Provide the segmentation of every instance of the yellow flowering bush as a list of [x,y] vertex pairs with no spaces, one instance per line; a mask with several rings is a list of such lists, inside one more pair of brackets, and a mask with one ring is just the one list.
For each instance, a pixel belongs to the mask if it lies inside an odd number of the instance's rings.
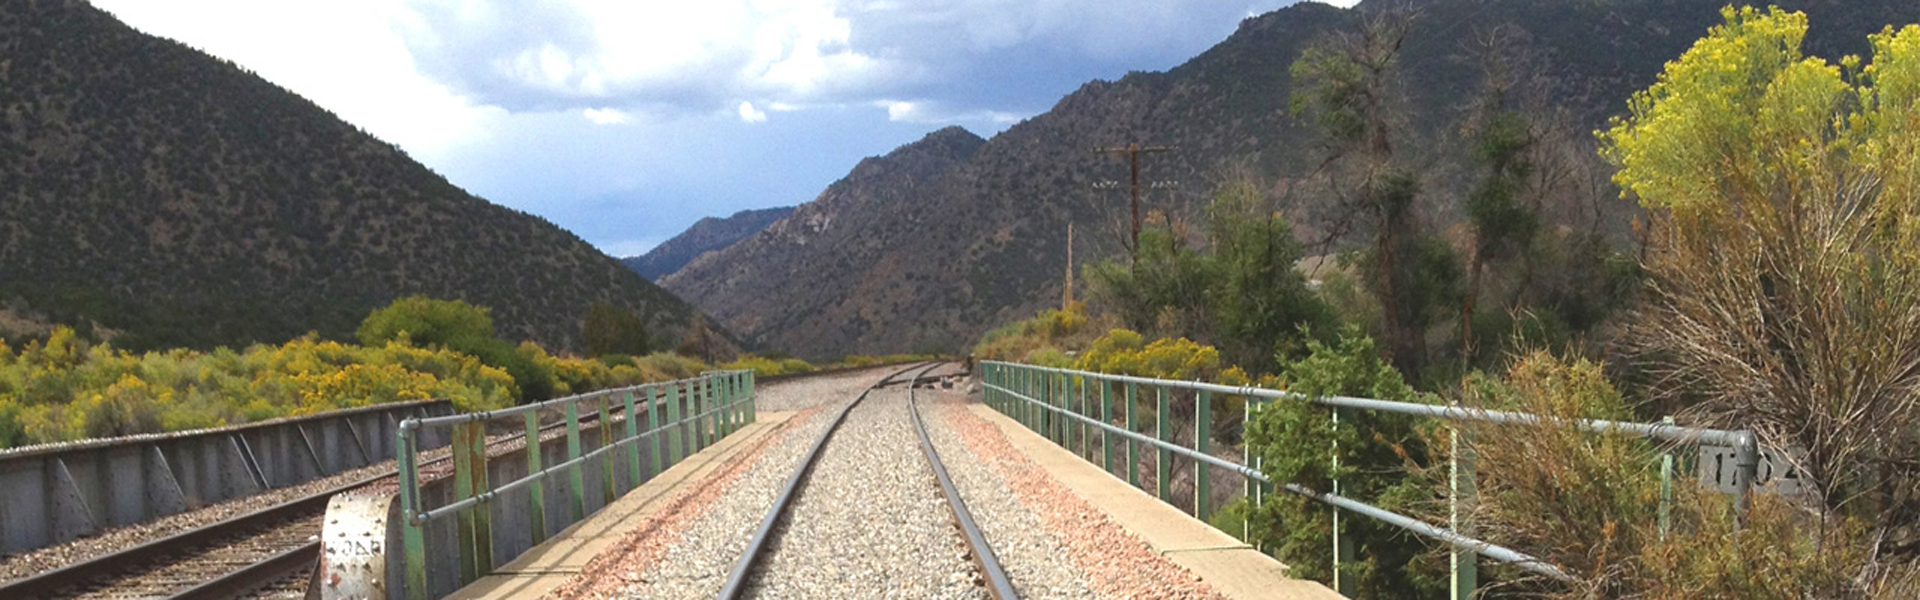
[[[390,402],[442,398],[451,400],[459,410],[483,410],[508,406],[517,394],[516,382],[504,371],[481,363],[477,358],[443,349],[423,349],[400,343],[371,347],[343,344],[307,336],[279,345],[255,345],[240,353],[223,347],[207,353],[180,349],[134,354],[81,340],[70,328],[58,327],[43,341],[31,341],[17,349],[0,343],[0,447],[217,426]],[[569,374],[594,370],[547,357]],[[605,367],[606,374],[579,380],[581,386],[619,377]],[[639,371],[628,367],[626,375],[637,380]]]

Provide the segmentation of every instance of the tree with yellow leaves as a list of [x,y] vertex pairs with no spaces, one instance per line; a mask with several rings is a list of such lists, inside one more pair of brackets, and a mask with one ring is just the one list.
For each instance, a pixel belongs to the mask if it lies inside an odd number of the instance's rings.
[[1809,505],[1825,521],[1864,526],[1880,560],[1920,560],[1920,393],[1920,158],[1920,25],[1871,35],[1871,57],[1846,57],[1836,64],[1800,53],[1808,22],[1802,13],[1745,8],[1724,10],[1725,22],[1667,66],[1655,85],[1631,98],[1630,113],[1601,134],[1603,155],[1619,168],[1614,181],[1653,213],[1652,296],[1635,337],[1661,377],[1654,387],[1692,406],[1711,425],[1755,428],[1769,447],[1787,448],[1815,495]]

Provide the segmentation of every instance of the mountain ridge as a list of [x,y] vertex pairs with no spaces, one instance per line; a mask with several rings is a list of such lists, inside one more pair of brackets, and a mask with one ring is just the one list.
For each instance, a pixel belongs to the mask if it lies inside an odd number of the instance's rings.
[[729,246],[764,229],[774,222],[792,213],[796,206],[740,210],[727,217],[703,217],[685,230],[641,255],[621,258],[621,263],[650,281],[654,281],[683,267],[701,254]]
[[[1125,162],[1088,152],[1093,148],[1133,143],[1174,146],[1178,151],[1143,158],[1142,179],[1176,183],[1144,194],[1146,209],[1195,216],[1217,182],[1240,170],[1280,184],[1313,172],[1319,158],[1316,132],[1289,113],[1290,66],[1309,42],[1354,25],[1385,2],[1368,0],[1353,10],[1306,2],[1248,18],[1226,39],[1175,68],[1087,82],[1043,112],[996,135],[937,178],[911,181],[909,189],[891,190],[865,184],[860,194],[871,197],[913,196],[914,210],[884,221],[834,208],[837,183],[768,231],[800,219],[868,227],[836,236],[847,245],[810,243],[803,236],[765,236],[708,254],[660,282],[753,342],[807,356],[965,348],[991,327],[1059,303],[1067,223],[1078,225],[1073,254],[1080,265],[1124,252],[1115,223],[1126,206],[1125,190],[1095,190],[1094,183],[1126,179]],[[1471,168],[1453,128],[1477,79],[1460,56],[1465,39],[1498,25],[1513,26],[1549,77],[1554,101],[1577,131],[1590,131],[1624,109],[1628,95],[1651,84],[1659,69],[1720,21],[1721,0],[1627,0],[1543,4],[1519,0],[1428,0],[1421,3],[1403,54],[1407,103],[1429,118],[1411,123],[1417,139],[1402,146],[1427,168],[1421,205],[1444,221],[1457,219],[1458,203],[1472,183]],[[1811,14],[1808,53],[1832,57],[1864,51],[1864,35],[1888,24],[1920,21],[1920,5],[1889,0],[1804,0],[1779,3]],[[1598,193],[1593,208],[1615,226],[1638,208],[1612,194]],[[1306,235],[1326,225],[1323,205],[1306,199],[1292,217]],[[792,279],[804,272],[807,294],[765,294],[761,281]],[[1583,167],[1598,169],[1589,138],[1580,141]],[[874,158],[849,171],[852,179]]]
[[229,346],[282,341],[314,331],[327,338],[348,339],[367,312],[398,297],[418,294],[488,305],[502,337],[534,340],[558,351],[581,347],[580,319],[594,301],[634,310],[667,339],[691,320],[694,309],[547,220],[476,198],[380,140],[308,101],[233,65],[171,40],[145,35],[81,0],[18,0],[0,11],[0,231],[0,303],[10,310],[113,334],[115,344],[132,349]]

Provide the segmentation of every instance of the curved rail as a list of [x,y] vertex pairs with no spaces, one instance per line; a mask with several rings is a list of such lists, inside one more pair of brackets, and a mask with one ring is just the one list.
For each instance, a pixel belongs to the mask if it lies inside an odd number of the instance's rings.
[[930,439],[918,410],[913,388],[910,384],[908,391],[908,401],[909,413],[921,443],[921,447],[948,501],[948,505],[967,543],[970,555],[985,577],[989,593],[997,600],[1014,600],[1018,597],[1009,578],[959,494]]
[[789,478],[754,534],[729,576],[718,597],[723,600],[734,600],[744,592],[752,570],[771,538],[772,531],[791,503],[832,435],[852,409],[863,401],[871,391],[890,385],[896,377],[924,364],[939,364],[931,362],[911,365],[894,372],[866,390],[840,410],[804,456],[800,464]]

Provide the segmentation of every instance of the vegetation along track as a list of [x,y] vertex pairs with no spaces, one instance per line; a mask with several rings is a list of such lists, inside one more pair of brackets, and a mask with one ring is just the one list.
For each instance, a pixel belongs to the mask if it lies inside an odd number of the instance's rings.
[[[318,538],[327,504],[332,495],[391,479],[393,471],[388,469],[382,473],[270,507],[115,551],[28,577],[0,583],[0,599],[29,598],[232,598],[265,588],[287,587],[289,582],[304,582],[317,563],[320,548]],[[487,443],[492,449],[522,443],[523,433],[506,433]],[[445,456],[421,464],[425,477],[446,469]],[[800,379],[832,372],[800,374],[789,379]],[[564,426],[558,423],[543,428],[543,434]],[[583,415],[582,422],[592,422],[598,415]]]
[[[782,521],[793,519],[794,500],[809,480],[826,447],[847,417],[873,392],[903,382],[906,388],[906,406],[934,480],[941,489],[954,525],[959,531],[978,576],[975,580],[984,584],[987,595],[1000,600],[1017,599],[1006,574],[960,498],[928,436],[913,400],[913,390],[920,382],[940,378],[926,374],[947,363],[933,362],[908,367],[888,376],[862,393],[838,412],[798,465],[755,532],[729,576],[719,595],[722,600],[730,600],[744,596],[757,577],[768,577],[765,571],[773,569],[765,559],[775,551],[775,531]],[[911,376],[903,376],[916,368],[918,373]],[[794,535],[790,528],[785,535]]]

